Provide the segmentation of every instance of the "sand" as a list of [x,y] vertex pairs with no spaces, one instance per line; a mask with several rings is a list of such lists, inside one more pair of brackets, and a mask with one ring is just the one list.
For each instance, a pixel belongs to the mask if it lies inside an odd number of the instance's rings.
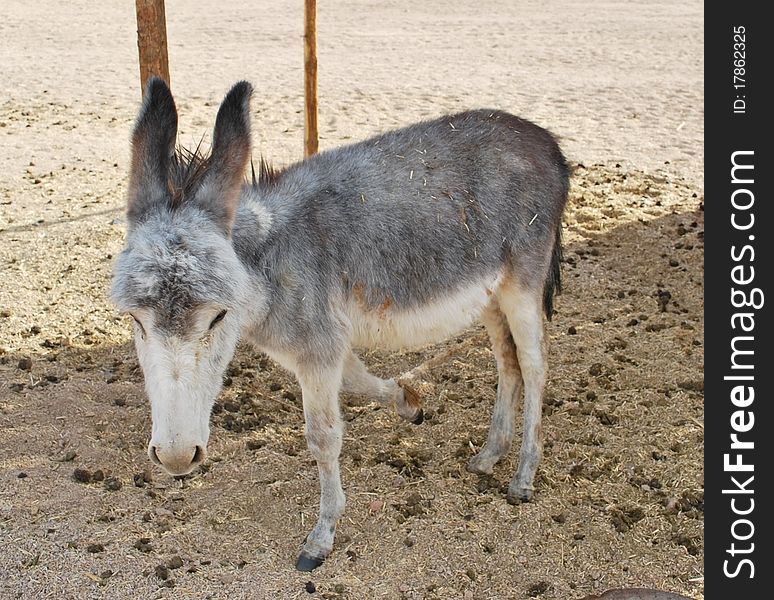
[[[319,48],[320,148],[330,148],[427,117],[474,107],[500,108],[530,119],[555,132],[575,170],[566,223],[565,289],[548,330],[551,347],[544,430],[547,444],[533,503],[508,506],[501,489],[516,466],[514,450],[487,481],[464,471],[465,462],[485,437],[497,377],[483,329],[472,328],[444,344],[403,354],[371,353],[364,357],[374,371],[390,377],[442,351],[451,351],[449,365],[434,372],[423,391],[430,420],[414,428],[362,397],[344,397],[348,431],[341,465],[349,503],[330,560],[313,574],[297,574],[292,563],[317,511],[317,473],[303,441],[300,391],[292,377],[250,349],[240,349],[215,416],[207,471],[180,482],[153,470],[145,455],[150,419],[127,323],[107,301],[112,261],[123,245],[129,133],[140,101],[135,18],[132,2],[4,2],[0,24],[2,89],[0,112],[0,598],[578,598],[618,586],[653,587],[703,599],[703,4],[698,2],[320,2],[318,21]],[[281,166],[301,158],[303,145],[303,2],[167,3],[171,81],[180,114],[179,142],[190,147],[209,138],[217,105],[233,82],[247,78],[255,87],[252,110],[255,151]],[[73,480],[76,467],[117,479],[122,487]]]

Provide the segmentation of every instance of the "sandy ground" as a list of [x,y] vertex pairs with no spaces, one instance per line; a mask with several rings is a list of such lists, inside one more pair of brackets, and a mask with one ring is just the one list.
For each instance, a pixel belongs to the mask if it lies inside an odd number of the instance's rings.
[[[364,357],[374,371],[389,377],[443,351],[450,357],[422,386],[429,420],[414,428],[362,397],[343,398],[348,430],[341,464],[349,504],[331,558],[313,574],[298,574],[291,565],[317,510],[317,473],[303,440],[300,392],[290,376],[250,349],[241,349],[228,373],[230,381],[217,406],[205,472],[178,482],[152,469],[144,453],[151,424],[126,320],[118,317],[106,298],[113,257],[122,249],[129,134],[140,97],[133,2],[4,2],[0,22],[0,357],[0,598],[515,598],[576,599],[614,587],[653,587],[703,599],[703,5],[699,2],[354,2],[319,3],[320,147],[331,147],[444,112],[483,106],[501,108],[538,122],[556,133],[576,171],[566,221],[565,289],[548,330],[551,346],[544,429],[546,448],[533,503],[509,506],[502,491],[515,467],[515,451],[485,480],[464,471],[467,458],[484,441],[497,381],[484,330],[475,327],[444,344],[404,354],[371,353]],[[254,148],[281,166],[301,157],[303,131],[302,2],[221,1],[214,5],[169,1],[167,11],[172,85],[181,115],[180,143],[191,146],[210,133],[217,104],[234,80],[249,79],[254,85]]]

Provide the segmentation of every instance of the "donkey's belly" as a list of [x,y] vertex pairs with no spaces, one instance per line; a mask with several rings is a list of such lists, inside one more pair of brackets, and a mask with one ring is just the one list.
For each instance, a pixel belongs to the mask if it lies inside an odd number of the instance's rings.
[[495,275],[457,290],[426,304],[406,309],[389,305],[384,305],[376,309],[366,310],[358,303],[353,303],[348,312],[353,326],[353,346],[362,348],[403,349],[414,348],[430,343],[441,341],[453,335],[477,321],[482,311],[492,300],[501,280],[500,275]]

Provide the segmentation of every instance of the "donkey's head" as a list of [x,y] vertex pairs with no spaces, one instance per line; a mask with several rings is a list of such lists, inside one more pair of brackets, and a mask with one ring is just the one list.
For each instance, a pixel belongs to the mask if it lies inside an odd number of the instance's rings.
[[186,474],[205,459],[211,408],[221,388],[222,376],[237,346],[240,326],[255,299],[247,272],[238,259],[230,239],[246,165],[250,155],[249,103],[252,87],[244,81],[234,85],[224,100],[217,115],[210,155],[176,150],[177,112],[171,92],[161,79],[150,80],[132,136],[132,161],[129,181],[127,243],[114,268],[112,296],[119,309],[134,317],[135,343],[152,409],[152,436],[148,451],[152,460],[174,475]]

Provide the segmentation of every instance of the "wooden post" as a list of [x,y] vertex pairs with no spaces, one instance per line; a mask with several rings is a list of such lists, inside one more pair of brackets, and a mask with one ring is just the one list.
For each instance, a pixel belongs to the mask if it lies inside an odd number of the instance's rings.
[[305,138],[304,142],[305,156],[310,156],[318,151],[317,97],[317,62],[316,33],[316,0],[305,0],[305,9],[304,14],[305,22],[304,45],[305,73]]
[[135,0],[136,6],[137,29],[141,84],[141,89],[143,93],[148,79],[155,75],[163,78],[169,85],[170,81],[169,71],[164,0]]

